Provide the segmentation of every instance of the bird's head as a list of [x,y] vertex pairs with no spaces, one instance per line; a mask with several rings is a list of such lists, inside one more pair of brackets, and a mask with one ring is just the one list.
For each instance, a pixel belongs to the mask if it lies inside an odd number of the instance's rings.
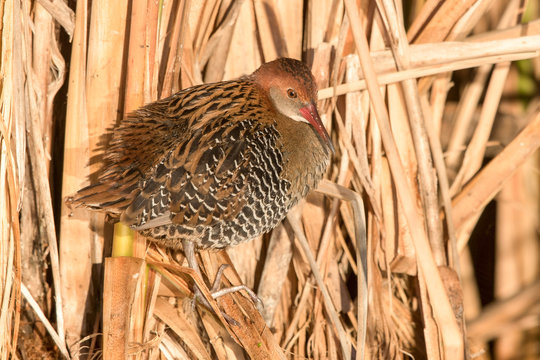
[[313,75],[307,66],[300,61],[288,58],[280,58],[271,62],[263,64],[253,75],[254,79],[262,88],[266,90],[269,98],[276,111],[295,121],[307,123],[312,126],[325,144],[334,152],[333,146],[329,136],[321,120],[316,107],[317,95],[317,88]]

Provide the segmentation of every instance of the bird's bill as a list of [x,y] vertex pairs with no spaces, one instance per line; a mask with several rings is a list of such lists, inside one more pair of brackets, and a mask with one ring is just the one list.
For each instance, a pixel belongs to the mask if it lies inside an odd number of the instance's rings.
[[306,106],[300,109],[302,116],[312,125],[323,140],[333,153],[335,153],[335,151],[329,135],[322,122],[317,110],[316,106],[312,103],[311,103]]

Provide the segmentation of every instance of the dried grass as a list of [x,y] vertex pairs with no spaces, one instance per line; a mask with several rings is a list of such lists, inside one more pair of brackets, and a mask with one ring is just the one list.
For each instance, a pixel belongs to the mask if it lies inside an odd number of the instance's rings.
[[[540,144],[540,109],[536,93],[530,94],[525,109],[517,95],[522,84],[540,79],[540,8],[532,1],[522,22],[526,0],[414,1],[404,10],[401,1],[301,0],[243,0],[77,1],[73,10],[60,0],[14,1],[0,1],[1,34],[0,211],[0,358],[15,357],[19,334],[21,291],[34,312],[46,326],[42,333],[55,339],[59,356],[78,358],[282,359],[286,358],[347,359],[429,358],[433,359],[498,358],[533,358],[540,355],[538,312],[539,247],[538,148]],[[92,180],[100,161],[93,156],[104,131],[132,109],[195,84],[238,77],[279,56],[301,58],[311,66],[318,83],[321,114],[337,150],[323,183],[272,234],[226,251],[199,253],[204,280],[186,266],[182,253],[161,249],[139,236],[130,239],[130,256],[110,257],[112,229],[103,216],[80,209],[68,209],[61,200]],[[32,239],[21,233],[19,221],[23,188],[34,188],[36,215],[36,233],[48,251],[40,270],[51,269],[52,283],[40,284],[52,294],[42,301],[32,299],[33,286],[21,281],[21,249],[32,245]],[[245,284],[256,291],[265,305],[262,314],[242,291],[213,300],[208,290],[221,263],[226,265],[222,287]],[[494,239],[473,234],[486,207],[495,198],[499,215],[490,224],[497,231]],[[489,260],[474,256],[478,249],[496,248],[488,279],[473,276]],[[199,284],[217,314],[192,304],[192,284]],[[532,72],[519,74],[514,61],[531,58]],[[56,129],[65,134],[62,154],[55,145]],[[486,307],[485,285],[494,289]],[[64,81],[66,56],[69,60],[69,74]],[[502,122],[507,116],[513,124],[509,130]],[[230,325],[220,311],[240,324]],[[486,342],[495,340],[492,354]],[[500,146],[495,154],[490,153],[493,144]]]

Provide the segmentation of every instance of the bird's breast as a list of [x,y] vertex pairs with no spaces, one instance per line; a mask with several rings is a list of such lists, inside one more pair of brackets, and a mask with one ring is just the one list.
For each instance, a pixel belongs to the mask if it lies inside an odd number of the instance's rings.
[[329,163],[329,151],[310,125],[290,120],[285,126],[281,126],[280,130],[284,162],[282,178],[290,182],[291,186],[290,191],[293,198],[298,199],[306,196],[310,189],[315,188],[323,176]]

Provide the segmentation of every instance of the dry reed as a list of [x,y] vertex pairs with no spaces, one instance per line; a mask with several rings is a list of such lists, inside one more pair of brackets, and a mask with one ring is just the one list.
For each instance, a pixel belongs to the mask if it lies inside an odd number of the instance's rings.
[[[540,9],[535,1],[440,0],[394,1],[314,0],[203,0],[116,1],[4,0],[0,2],[1,36],[0,217],[0,358],[55,357],[75,358],[186,359],[379,359],[398,358],[463,359],[467,358],[532,359],[540,355],[538,332],[540,262],[538,148],[540,144],[540,108],[536,88],[540,75]],[[93,180],[100,161],[94,157],[105,130],[137,107],[195,84],[233,78],[252,72],[262,63],[281,56],[299,57],[310,65],[319,85],[320,114],[331,134],[336,151],[323,183],[273,233],[227,251],[199,253],[205,280],[186,266],[182,253],[160,248],[138,236],[131,240],[129,256],[110,256],[112,228],[103,215],[66,207],[62,199]],[[245,284],[256,291],[266,306],[261,312],[240,292],[213,301],[204,281],[211,284],[220,264],[226,264],[222,286]],[[192,305],[191,299],[193,282],[201,286],[216,314]],[[498,209],[487,228],[481,224],[493,199]],[[39,261],[31,261],[28,249],[40,249]],[[240,323],[230,325],[220,311]],[[19,332],[22,314],[26,331]],[[481,256],[491,248],[492,258]]]

